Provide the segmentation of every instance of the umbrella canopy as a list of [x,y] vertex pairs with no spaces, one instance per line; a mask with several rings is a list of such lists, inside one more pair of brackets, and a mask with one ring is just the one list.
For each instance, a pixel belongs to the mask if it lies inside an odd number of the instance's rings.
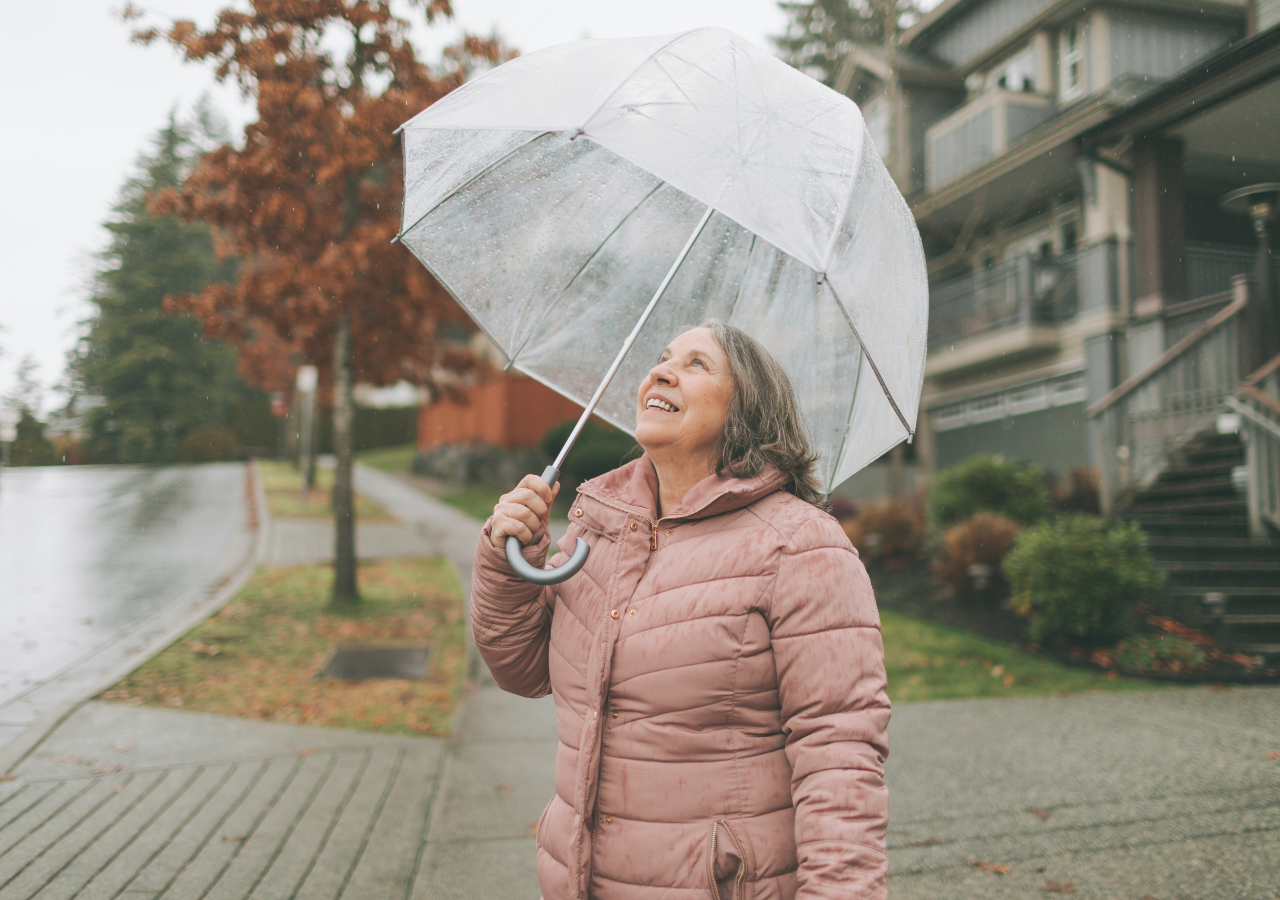
[[816,474],[828,490],[914,432],[924,366],[928,293],[923,252],[912,216],[875,150],[855,104],[728,31],[710,28],[666,36],[573,42],[518,58],[463,86],[403,125],[406,187],[402,240],[474,318],[514,367],[585,406],[656,292],[661,299],[596,410],[599,416],[634,434],[637,386],[677,329],[715,317],[745,330],[767,347],[792,378],[819,461]]

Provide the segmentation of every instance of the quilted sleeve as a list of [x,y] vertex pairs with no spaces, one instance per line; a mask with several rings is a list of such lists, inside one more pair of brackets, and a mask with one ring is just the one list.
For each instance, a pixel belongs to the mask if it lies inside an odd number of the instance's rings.
[[890,713],[878,612],[867,572],[836,523],[821,516],[802,524],[783,551],[768,609],[788,758],[791,764],[799,886],[797,900],[886,898],[888,794],[883,773]]
[[[473,633],[479,653],[499,686],[512,693],[527,697],[541,697],[551,692],[548,659],[554,586],[543,587],[526,582],[512,572],[503,550],[493,547],[489,520],[482,531],[474,557],[470,614]],[[539,542],[524,548],[524,557],[532,564],[541,565],[549,545],[549,537],[545,534]]]

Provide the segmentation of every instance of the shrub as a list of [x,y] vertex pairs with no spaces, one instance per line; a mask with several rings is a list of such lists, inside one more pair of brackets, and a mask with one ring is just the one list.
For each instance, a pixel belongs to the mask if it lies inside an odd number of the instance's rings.
[[888,500],[866,504],[855,517],[842,523],[845,532],[865,561],[882,561],[890,567],[903,567],[923,555],[925,536],[924,516],[921,503],[911,500]]
[[1073,515],[1037,525],[1020,534],[1012,551],[1004,559],[1003,570],[1012,590],[1010,606],[1018,615],[1028,618],[1031,637],[1038,641],[1052,636],[1100,643],[1121,635],[1133,605],[1162,586],[1162,575],[1151,563],[1140,528],[1134,523],[1113,523],[1093,516]]
[[1052,493],[1054,506],[1061,512],[1096,514],[1100,512],[1099,484],[1097,470],[1091,467],[1081,466],[1070,469],[1062,482],[1056,485]]
[[412,467],[413,472],[438,479],[454,487],[485,485],[508,491],[527,474],[541,474],[547,462],[539,450],[530,448],[513,448],[505,450],[495,445],[482,442],[439,445],[416,455]]
[[1121,642],[1115,648],[1111,656],[1115,667],[1122,671],[1144,675],[1159,674],[1179,675],[1195,673],[1208,667],[1209,656],[1203,647],[1185,638],[1167,634],[1143,634]]
[[833,517],[842,522],[856,517],[859,511],[860,507],[857,501],[846,497],[831,497],[829,500],[829,511]]
[[[591,479],[617,468],[630,459],[637,449],[635,439],[623,432],[589,418],[563,464],[561,474],[569,479],[579,482]],[[552,427],[541,441],[540,448],[549,460],[553,460],[574,427],[576,420],[567,420]]]
[[997,455],[984,455],[974,457],[939,474],[928,498],[929,515],[932,526],[940,531],[981,511],[988,511],[1026,525],[1033,524],[1045,516],[1050,508],[1041,470]]
[[229,428],[218,424],[207,424],[199,426],[187,433],[178,446],[176,455],[179,460],[185,462],[202,462],[235,460],[241,458],[243,450],[238,440]]
[[988,512],[979,512],[969,519],[950,528],[943,537],[941,546],[933,564],[934,573],[953,596],[1003,597],[1008,591],[1001,567],[1004,558],[1014,544],[1022,526],[1010,519]]

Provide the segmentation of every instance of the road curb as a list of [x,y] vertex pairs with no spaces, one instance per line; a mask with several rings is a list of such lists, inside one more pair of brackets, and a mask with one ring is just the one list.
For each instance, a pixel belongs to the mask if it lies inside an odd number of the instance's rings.
[[[61,704],[40,715],[15,738],[0,749],[0,774],[9,774],[39,746],[47,736],[88,700],[137,669],[169,646],[184,634],[219,610],[239,592],[265,558],[270,546],[271,518],[262,477],[256,461],[251,460],[246,467],[246,476],[252,479],[253,507],[248,510],[251,525],[256,522],[256,533],[243,562],[218,588],[188,614],[154,640],[148,649],[123,663],[92,684],[79,699]],[[167,613],[169,609],[161,609],[148,620],[138,623],[138,627]]]

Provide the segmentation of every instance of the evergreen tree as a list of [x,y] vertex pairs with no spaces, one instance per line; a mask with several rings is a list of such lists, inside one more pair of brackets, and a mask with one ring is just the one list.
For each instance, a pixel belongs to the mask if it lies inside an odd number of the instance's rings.
[[877,48],[891,58],[898,34],[919,16],[921,5],[914,0],[781,0],[779,5],[788,17],[788,24],[783,34],[774,39],[782,58],[790,64],[825,84],[843,91],[848,87],[850,73],[845,71],[842,84],[842,68],[851,50],[858,46]]
[[783,35],[774,40],[784,61],[832,88],[836,85],[844,59],[856,45],[881,47],[884,43],[884,17],[879,8],[885,0],[812,0],[805,2],[784,1],[779,3],[789,20]]
[[103,226],[112,234],[91,300],[96,309],[72,366],[87,391],[105,398],[105,404],[90,412],[88,450],[92,461],[141,463],[170,461],[184,435],[205,423],[230,424],[235,406],[250,394],[236,371],[237,355],[228,343],[204,339],[202,325],[192,317],[164,311],[165,296],[196,292],[212,281],[234,278],[233,262],[217,262],[209,228],[201,223],[185,223],[176,216],[154,215],[147,206],[158,191],[180,186],[200,155],[200,138],[209,136],[212,126],[207,112],[201,114],[194,128],[171,118],[155,137],[151,152],[141,158],[136,173],[125,182],[112,219]]
[[43,466],[56,464],[59,460],[53,444],[44,437],[42,423],[34,416],[30,410],[24,407],[16,427],[16,438],[10,449],[9,464],[13,466]]

